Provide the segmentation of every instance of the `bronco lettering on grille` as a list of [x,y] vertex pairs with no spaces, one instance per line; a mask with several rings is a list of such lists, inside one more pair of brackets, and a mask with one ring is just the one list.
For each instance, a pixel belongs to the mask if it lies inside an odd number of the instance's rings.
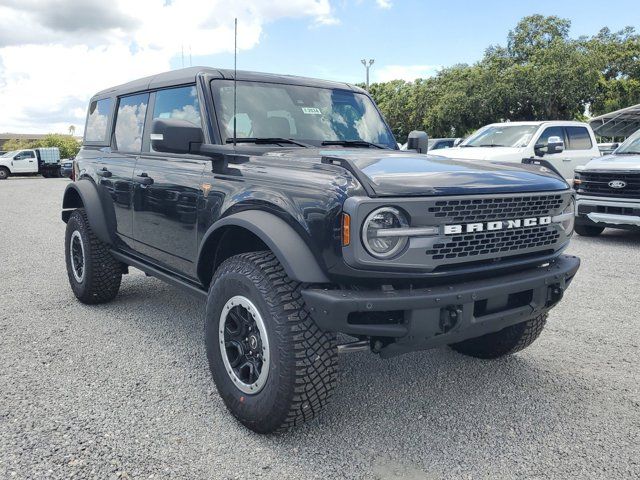
[[546,225],[551,224],[551,216],[546,216],[542,217],[536,217],[520,219],[500,221],[494,221],[477,223],[446,225],[444,225],[444,234],[449,235],[467,233],[473,233],[487,231],[493,231],[518,228],[527,227],[532,227],[540,225]]

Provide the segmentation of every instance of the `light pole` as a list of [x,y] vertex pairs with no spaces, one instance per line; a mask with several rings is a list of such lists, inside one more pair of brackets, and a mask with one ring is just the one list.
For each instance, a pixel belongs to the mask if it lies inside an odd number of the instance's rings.
[[375,60],[373,59],[369,59],[367,64],[367,60],[363,59],[362,58],[361,62],[364,66],[366,70],[366,88],[368,91],[369,87],[369,71]]

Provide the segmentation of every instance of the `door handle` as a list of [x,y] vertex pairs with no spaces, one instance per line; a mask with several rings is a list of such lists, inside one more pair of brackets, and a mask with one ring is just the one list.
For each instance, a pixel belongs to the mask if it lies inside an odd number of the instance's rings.
[[111,172],[106,168],[108,167],[103,167],[102,169],[97,172],[97,175],[101,177],[108,178],[112,177],[112,172]]
[[152,185],[154,182],[153,178],[149,177],[147,173],[143,172],[138,175],[136,180],[137,182],[142,184],[143,185]]

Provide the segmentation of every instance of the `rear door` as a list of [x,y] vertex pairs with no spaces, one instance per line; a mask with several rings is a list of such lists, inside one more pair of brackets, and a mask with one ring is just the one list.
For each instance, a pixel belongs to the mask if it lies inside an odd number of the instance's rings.
[[134,248],[133,235],[133,204],[134,186],[133,173],[136,162],[141,151],[143,131],[149,99],[149,92],[119,97],[116,113],[115,126],[111,147],[99,161],[96,173],[99,179],[99,183],[107,189],[113,201],[117,226],[116,230],[120,237],[130,248]]
[[590,130],[585,126],[567,126],[565,129],[568,142],[565,146],[564,159],[565,157],[565,163],[569,168],[569,176],[565,178],[573,178],[575,168],[586,164],[593,158],[600,155],[597,149],[597,145],[593,140]]
[[198,202],[203,198],[201,183],[205,168],[211,169],[211,160],[195,155],[154,152],[151,147],[149,136],[153,120],[160,118],[177,118],[189,121],[195,125],[202,127],[200,103],[196,86],[191,85],[159,90],[152,95],[145,131],[143,151],[137,163],[134,174],[135,188],[134,235],[137,251],[163,264],[173,270],[194,278],[196,275]]

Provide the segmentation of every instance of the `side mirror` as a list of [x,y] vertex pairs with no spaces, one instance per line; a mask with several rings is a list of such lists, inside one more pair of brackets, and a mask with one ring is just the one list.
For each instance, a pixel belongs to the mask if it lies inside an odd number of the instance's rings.
[[428,150],[428,136],[426,132],[422,131],[414,131],[409,132],[407,146],[407,150],[415,150],[419,153],[423,153],[426,154]]
[[535,145],[535,151],[536,155],[541,156],[548,154],[554,154],[563,152],[565,147],[564,142],[559,136],[550,136],[546,145]]
[[614,142],[616,143],[612,143],[611,148],[613,150],[617,149],[620,145],[618,142]]
[[462,143],[463,139],[464,138],[456,138],[453,145],[455,147],[459,146]]
[[169,118],[171,119],[157,119],[153,121],[151,134],[150,137],[152,150],[159,152],[182,154],[197,151],[203,141],[203,132],[201,128],[186,120]]
[[565,147],[564,142],[559,136],[551,136],[548,140],[547,149],[546,154],[552,154],[559,153],[563,152]]

